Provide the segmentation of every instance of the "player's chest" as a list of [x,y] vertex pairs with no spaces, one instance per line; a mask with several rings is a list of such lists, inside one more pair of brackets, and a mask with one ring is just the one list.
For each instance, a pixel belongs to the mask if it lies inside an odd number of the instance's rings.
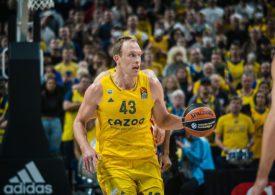
[[142,115],[146,115],[151,111],[153,104],[152,98],[149,95],[149,94],[146,89],[142,88],[134,91],[121,91],[109,89],[105,91],[105,95],[103,97],[98,109],[100,111],[103,113],[110,115],[114,115],[123,117],[125,116]]

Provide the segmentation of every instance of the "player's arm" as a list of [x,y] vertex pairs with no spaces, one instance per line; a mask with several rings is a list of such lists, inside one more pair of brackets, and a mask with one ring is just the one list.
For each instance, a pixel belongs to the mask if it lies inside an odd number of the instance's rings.
[[[98,75],[97,76],[94,80],[93,84],[94,83],[98,83],[102,77],[103,77],[110,74],[111,73],[107,70],[108,71],[104,71],[102,72]],[[94,112],[93,115],[90,116],[90,119],[96,119],[97,115],[96,116],[96,112]],[[90,125],[89,123],[88,125]]]
[[102,88],[100,83],[96,82],[89,87],[85,93],[84,100],[79,109],[78,113],[74,122],[74,133],[75,139],[77,142],[81,150],[86,170],[93,172],[96,165],[96,158],[99,158],[98,157],[95,151],[91,147],[87,139],[86,124],[92,117],[96,115],[97,109],[102,97]]
[[158,127],[165,130],[176,130],[181,129],[184,127],[182,121],[182,117],[179,117],[169,113],[166,108],[164,100],[164,96],[162,87],[160,83],[157,78],[150,77],[150,82],[151,94],[154,101],[154,105],[152,110],[152,114]]
[[172,164],[169,156],[169,152],[170,146],[169,148],[170,143],[170,139],[171,131],[165,131],[165,136],[164,141],[162,147],[162,157],[161,155],[162,161],[161,160],[162,164],[162,171],[164,171],[168,170],[171,166]]

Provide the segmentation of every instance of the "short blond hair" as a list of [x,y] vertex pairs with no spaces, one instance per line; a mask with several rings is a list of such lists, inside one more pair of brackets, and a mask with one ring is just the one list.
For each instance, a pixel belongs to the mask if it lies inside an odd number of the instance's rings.
[[116,55],[117,55],[121,56],[122,52],[122,47],[124,42],[128,41],[132,41],[137,42],[136,38],[135,38],[131,36],[123,36],[119,38],[115,41],[115,42],[113,46],[113,53],[112,51],[113,56]]

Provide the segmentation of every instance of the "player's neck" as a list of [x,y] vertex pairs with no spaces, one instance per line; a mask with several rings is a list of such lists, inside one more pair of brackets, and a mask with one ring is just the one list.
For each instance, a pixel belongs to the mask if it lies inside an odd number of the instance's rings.
[[115,83],[119,88],[126,90],[130,90],[134,88],[135,88],[137,80],[137,77],[134,77],[130,75],[126,74],[120,71],[122,70],[118,69],[117,70],[112,76]]

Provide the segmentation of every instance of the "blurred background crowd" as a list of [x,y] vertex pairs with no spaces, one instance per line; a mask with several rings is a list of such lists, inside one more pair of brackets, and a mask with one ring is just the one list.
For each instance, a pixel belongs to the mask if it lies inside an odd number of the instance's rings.
[[[115,66],[112,57],[112,47],[115,40],[123,35],[135,37],[143,50],[141,69],[152,69],[161,81],[163,87],[167,108],[171,113],[181,116],[187,106],[193,103],[205,103],[215,111],[218,120],[215,133],[205,138],[195,138],[178,131],[172,132],[170,140],[170,158],[173,164],[171,168],[164,174],[164,178],[167,194],[193,194],[199,193],[204,182],[203,172],[208,169],[247,168],[257,168],[260,156],[263,125],[267,115],[271,101],[270,94],[272,82],[271,75],[271,49],[275,44],[275,0],[154,0],[150,1],[140,0],[54,0],[55,4],[54,8],[40,13],[41,21],[41,48],[44,53],[44,74],[41,79],[42,121],[52,155],[60,155],[64,160],[71,185],[84,181],[75,176],[77,171],[77,162],[81,155],[73,137],[73,120],[82,101],[85,91],[99,73]],[[7,25],[9,13],[14,12],[13,1],[0,0],[0,52],[8,46],[8,30]],[[7,81],[3,77],[0,81],[0,105],[1,123],[0,138],[2,139],[7,123],[8,105]],[[87,126],[89,140],[94,144],[95,133],[93,120]],[[32,41],[32,25],[28,25],[28,41]],[[5,67],[8,71],[8,60]]]

